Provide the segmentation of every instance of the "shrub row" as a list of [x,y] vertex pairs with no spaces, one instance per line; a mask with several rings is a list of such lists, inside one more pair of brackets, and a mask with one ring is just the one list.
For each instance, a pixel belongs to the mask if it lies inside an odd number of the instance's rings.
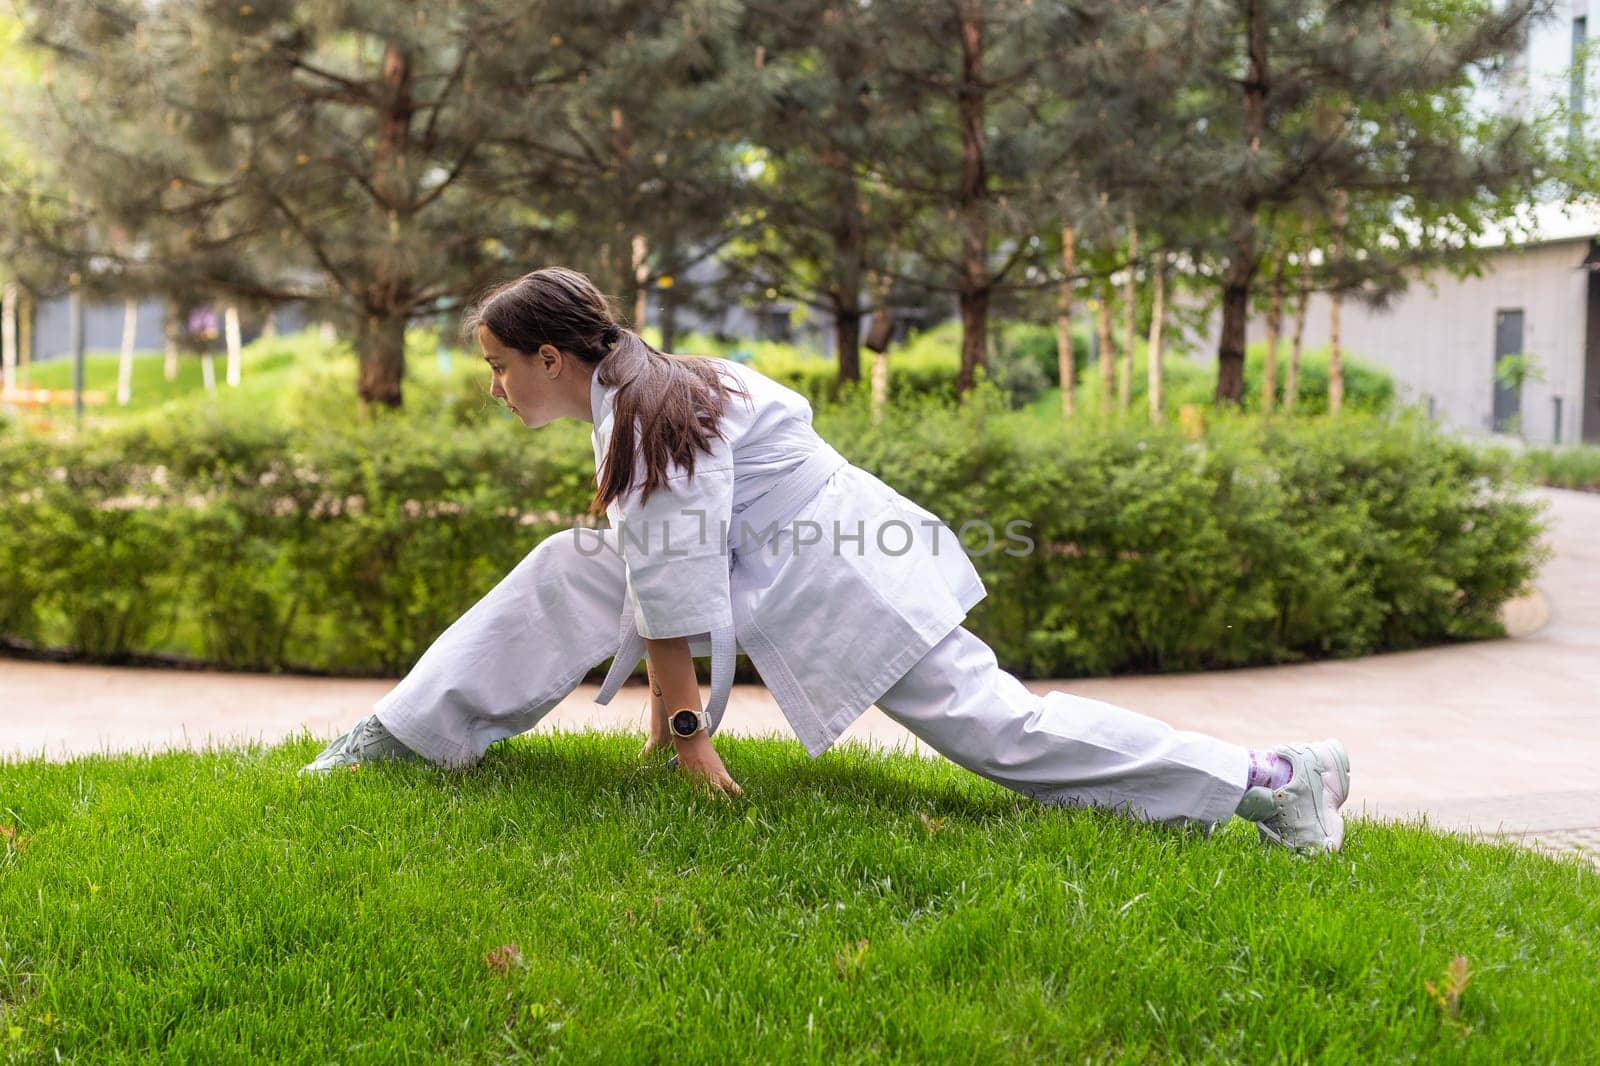
[[[1264,425],[1253,419],[1216,419],[1202,441],[1137,424],[1071,428],[1007,410],[1004,398],[988,388],[962,409],[909,399],[876,427],[858,404],[819,411],[818,428],[846,454],[951,523],[1028,521],[1036,550],[1022,557],[993,552],[975,560],[991,592],[969,620],[1009,668],[1032,677],[1196,669],[1362,654],[1500,633],[1497,611],[1536,571],[1537,508],[1518,497],[1508,458],[1448,440],[1417,420],[1360,416]],[[567,422],[533,434],[498,418],[467,427],[415,403],[412,412],[339,425],[297,425],[203,412],[138,421],[66,442],[17,439],[0,451],[0,635],[108,658],[147,652],[181,652],[233,667],[395,675],[409,669],[431,641],[539,541],[586,511],[594,471],[586,429]]]
[[[1057,336],[1053,328],[1021,322],[999,330],[991,352],[990,376],[1016,407],[1026,405],[1060,386]],[[959,360],[960,324],[947,323],[919,333],[890,353],[890,399],[897,404],[911,397],[931,397],[953,402]],[[840,387],[836,362],[804,353],[791,346],[768,342],[748,348],[756,367],[818,403],[836,402],[865,387],[865,382],[853,389]],[[1164,366],[1164,408],[1171,413],[1188,404],[1211,407],[1214,399],[1216,367],[1181,355],[1169,355]],[[1383,369],[1346,356],[1344,361],[1345,411],[1381,414],[1392,409],[1397,395],[1392,377]],[[1296,391],[1296,411],[1302,415],[1326,414],[1329,371],[1326,347],[1304,351]],[[1101,386],[1096,365],[1091,363],[1088,331],[1081,327],[1074,335],[1079,410],[1092,419],[1098,407]],[[1255,344],[1247,351],[1242,411],[1260,410],[1265,374],[1265,345]],[[1136,344],[1129,403],[1137,411],[1147,410],[1147,360],[1143,340]],[[684,350],[727,355],[727,346],[695,336]],[[1279,410],[1284,402],[1287,347],[1281,348],[1275,393]],[[863,351],[865,379],[871,354]]]

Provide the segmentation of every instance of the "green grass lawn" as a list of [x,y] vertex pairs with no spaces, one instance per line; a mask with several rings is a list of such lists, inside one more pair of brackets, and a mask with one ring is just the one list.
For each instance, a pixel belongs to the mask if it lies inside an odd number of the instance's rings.
[[[1434,834],[1421,827],[1354,822],[1342,855],[1313,861],[1261,846],[1241,822],[1210,840],[1089,811],[1043,808],[938,762],[844,750],[810,762],[795,743],[731,739],[719,744],[748,797],[729,801],[701,796],[669,770],[634,765],[639,736],[588,734],[505,743],[470,773],[391,765],[309,781],[292,773],[318,746],[308,739],[269,749],[0,764],[0,816],[11,839],[0,853],[0,1044],[14,1061],[476,1061],[514,1059],[707,1062],[832,1061],[1593,1062],[1600,1022],[1600,876],[1580,864]],[[1472,973],[1453,1011],[1437,1006],[1427,991],[1459,954]]]
[[[145,411],[181,397],[190,396],[203,390],[202,362],[198,356],[186,355],[179,359],[177,379],[168,382],[164,372],[165,357],[159,352],[138,353],[134,356],[129,405],[123,409],[116,401],[120,356],[114,353],[88,353],[85,360],[85,388],[107,393],[107,403],[103,409],[90,409],[88,413],[107,415],[124,410],[132,412]],[[214,358],[218,391],[243,387],[248,378],[252,384],[269,384],[272,392],[282,387],[285,374],[293,364],[293,356],[289,351],[252,346],[245,348],[241,362],[241,387],[231,387],[226,384],[227,356],[219,352]],[[28,387],[70,391],[73,387],[73,366],[69,358],[31,364]],[[259,382],[262,377],[270,378],[270,382]]]

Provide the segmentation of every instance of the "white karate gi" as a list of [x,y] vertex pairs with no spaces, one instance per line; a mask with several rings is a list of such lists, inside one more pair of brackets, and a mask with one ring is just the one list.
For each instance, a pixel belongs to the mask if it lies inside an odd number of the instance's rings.
[[[954,533],[936,517],[837,454],[815,434],[805,398],[750,369],[728,362],[723,369],[750,397],[730,397],[719,440],[698,461],[692,478],[678,471],[643,505],[634,491],[608,508],[611,530],[573,530],[547,538],[429,648],[408,676],[374,708],[389,732],[426,759],[451,766],[476,762],[491,742],[529,730],[597,665],[621,650],[599,698],[606,703],[642,653],[642,639],[687,636],[696,654],[713,654],[712,719],[721,721],[735,643],[750,658],[807,751],[818,756],[873,702],[952,762],[1044,802],[1112,807],[1144,819],[1220,822],[1231,816],[1244,791],[1249,767],[1247,750],[1110,705],[1056,691],[1038,697],[997,666],[992,650],[960,624],[986,591]],[[613,390],[596,379],[591,392],[597,470],[610,441]]]

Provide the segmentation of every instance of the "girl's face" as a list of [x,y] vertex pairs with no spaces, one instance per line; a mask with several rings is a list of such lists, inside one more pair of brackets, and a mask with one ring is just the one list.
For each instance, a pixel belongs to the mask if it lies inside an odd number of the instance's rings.
[[591,375],[579,360],[566,355],[551,345],[544,345],[530,356],[502,344],[486,326],[479,326],[478,338],[485,360],[491,371],[491,396],[504,401],[526,427],[539,428],[560,417],[572,417],[592,422],[589,392]]

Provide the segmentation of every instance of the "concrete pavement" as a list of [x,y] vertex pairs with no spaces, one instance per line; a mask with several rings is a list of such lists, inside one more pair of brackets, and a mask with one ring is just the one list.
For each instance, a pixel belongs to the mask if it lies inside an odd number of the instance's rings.
[[[1425,816],[1440,827],[1506,835],[1552,849],[1590,849],[1600,859],[1600,578],[1600,496],[1542,489],[1551,506],[1549,540],[1555,554],[1536,582],[1536,594],[1509,606],[1507,618],[1514,638],[1354,660],[1212,673],[1028,683],[1033,690],[1065,689],[1250,746],[1337,734],[1352,753],[1352,810],[1380,817]],[[331,738],[364,713],[392,682],[78,666],[0,659],[0,758],[44,757],[282,739],[304,728]],[[539,729],[642,728],[644,687],[623,694],[610,708],[593,704],[594,685],[575,691]],[[743,734],[792,736],[765,688],[739,685],[733,695],[726,727]],[[846,733],[845,740],[919,749],[916,741],[874,708]]]

